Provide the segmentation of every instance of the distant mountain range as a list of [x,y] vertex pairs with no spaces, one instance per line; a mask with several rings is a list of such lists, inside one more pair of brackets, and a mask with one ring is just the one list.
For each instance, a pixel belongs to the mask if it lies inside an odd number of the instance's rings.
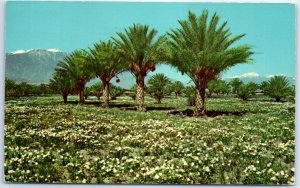
[[[20,82],[24,81],[33,84],[48,83],[51,78],[56,66],[58,62],[62,60],[66,57],[67,53],[61,51],[57,49],[33,49],[31,50],[20,50],[6,54],[6,66],[5,75],[6,77],[15,81]],[[259,83],[267,80],[274,75],[262,76],[253,72],[243,74],[229,78],[224,78],[222,79],[228,82],[235,77],[242,79],[241,80],[246,83],[251,82]],[[112,81],[113,84],[127,89],[131,87],[135,84],[135,80],[132,74],[128,72],[124,72],[118,76],[121,82],[116,83],[116,77]],[[170,74],[166,75],[172,79],[170,80],[183,79],[184,84],[189,85],[193,84],[189,80],[189,78],[185,76],[174,74]],[[155,72],[150,74],[154,74],[157,72],[165,72],[162,70],[169,70],[172,68],[167,65],[164,65],[160,67],[158,66]],[[96,77],[87,84],[89,86],[100,81]],[[295,78],[286,76],[291,84],[295,84]],[[147,76],[145,82],[150,78],[150,76]]]
[[31,50],[20,50],[6,54],[5,76],[8,78],[13,80],[17,82],[21,82],[23,81],[34,84],[44,83],[48,83],[50,78],[51,78],[57,63],[65,58],[67,54],[56,49],[50,49],[46,50],[42,49],[33,49]]
[[[250,72],[248,73],[247,73],[233,77],[229,78],[222,78],[227,82],[229,82],[231,79],[238,78],[245,83],[253,82],[258,84],[264,81],[268,81],[270,78],[274,76],[275,75],[270,75],[264,76],[257,74],[259,73]],[[281,76],[285,76],[291,85],[295,85],[295,78],[293,77],[283,75]]]

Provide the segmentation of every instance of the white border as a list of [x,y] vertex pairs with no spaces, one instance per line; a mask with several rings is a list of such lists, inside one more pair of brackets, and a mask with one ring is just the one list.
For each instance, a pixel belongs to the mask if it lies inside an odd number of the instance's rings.
[[[93,187],[97,186],[106,187],[116,187],[121,185],[102,185],[98,184],[92,185],[73,184],[69,185],[65,184],[4,184],[4,172],[3,159],[4,155],[3,151],[4,147],[4,93],[5,63],[4,47],[5,35],[5,0],[0,0],[0,89],[1,87],[0,94],[0,133],[1,137],[0,142],[0,188],[15,188],[24,187],[28,188],[47,187]],[[296,5],[296,52],[299,52],[299,34],[299,30],[297,26],[300,26],[299,21],[299,10],[300,0],[215,0],[211,1],[205,0],[103,0],[106,1],[131,2],[200,2],[215,3],[217,2],[230,3],[292,3]],[[299,130],[298,130],[300,113],[299,108],[299,104],[297,104],[296,109],[296,145],[295,143],[296,149],[296,160],[295,186],[291,187],[300,187],[300,164],[299,166],[300,155]],[[299,57],[299,53],[296,56],[296,63],[295,67],[296,79],[296,102],[299,103],[300,97],[300,86],[299,79],[298,75],[300,75]],[[122,186],[131,187],[133,186],[138,187],[147,187],[150,185],[124,185]],[[215,185],[204,185],[200,187],[215,187]],[[81,0],[64,0],[67,1],[83,1]],[[274,187],[272,186],[258,186],[261,187]],[[177,185],[177,187],[182,187],[185,185]],[[194,187],[198,185],[191,185],[188,187]],[[100,1],[98,0],[87,0],[90,1]],[[243,187],[241,186],[233,186],[236,187]],[[25,0],[18,0],[21,1],[27,1]],[[161,184],[156,186],[162,186]],[[18,1],[16,0],[10,0],[13,1]],[[46,0],[49,1],[54,1],[52,0]]]

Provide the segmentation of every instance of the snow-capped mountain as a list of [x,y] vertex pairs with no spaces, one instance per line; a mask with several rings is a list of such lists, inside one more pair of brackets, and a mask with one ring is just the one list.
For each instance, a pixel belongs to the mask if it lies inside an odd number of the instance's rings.
[[295,78],[290,76],[287,76],[283,74],[269,75],[259,75],[258,73],[252,72],[248,72],[250,73],[246,73],[239,75],[228,78],[224,78],[222,79],[228,82],[233,79],[236,78],[238,78],[245,83],[253,82],[258,84],[264,81],[268,81],[271,77],[276,76],[285,76],[291,85],[295,85]]
[[46,49],[48,50],[40,49],[32,49],[28,50],[19,50],[12,52],[6,54],[5,76],[10,79],[20,82],[24,81],[30,83],[47,83],[51,77],[58,62],[64,59],[67,54],[57,49]]

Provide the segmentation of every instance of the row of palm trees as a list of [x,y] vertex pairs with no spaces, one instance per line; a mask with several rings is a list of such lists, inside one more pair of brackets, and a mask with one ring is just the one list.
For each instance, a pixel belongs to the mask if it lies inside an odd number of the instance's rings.
[[257,94],[262,94],[271,98],[275,99],[276,103],[284,100],[288,100],[294,101],[295,95],[295,86],[290,84],[290,83],[286,77],[277,75],[272,77],[268,81],[263,81],[259,84],[252,82],[245,83],[241,80],[239,78],[235,78],[227,82],[223,80],[218,79],[211,81],[208,85],[208,96],[210,97],[214,94],[218,95],[219,94],[225,94],[227,95],[231,93],[235,95],[243,100],[247,100],[253,96]]
[[78,92],[80,96],[80,102],[84,104],[84,95],[83,93],[86,83],[95,76],[99,78],[103,85],[104,107],[108,107],[109,101],[109,84],[112,78],[125,71],[129,71],[134,75],[136,82],[136,98],[138,111],[145,111],[144,100],[145,90],[145,78],[150,71],[154,71],[157,64],[162,63],[166,63],[175,67],[183,74],[188,75],[193,82],[196,90],[195,115],[205,115],[205,90],[209,82],[215,79],[223,71],[239,63],[247,63],[251,61],[250,57],[253,53],[249,45],[241,45],[232,47],[232,44],[244,37],[244,34],[233,36],[227,27],[227,22],[219,23],[219,17],[216,13],[208,20],[208,11],[204,10],[201,15],[197,17],[194,13],[188,12],[188,20],[179,20],[180,27],[176,29],[172,29],[164,35],[158,36],[158,31],[146,25],[135,24],[127,29],[123,32],[119,32],[107,42],[102,41],[87,50],[77,50],[73,52],[61,62],[58,63],[52,82],[56,82],[61,89],[62,94],[65,98],[70,89],[75,88]]

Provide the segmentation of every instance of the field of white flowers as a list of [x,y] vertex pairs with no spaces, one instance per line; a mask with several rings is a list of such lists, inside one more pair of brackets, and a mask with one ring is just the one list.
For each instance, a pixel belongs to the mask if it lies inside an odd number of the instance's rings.
[[135,111],[124,107],[127,102],[131,106],[130,98],[122,97],[117,100],[111,109],[104,109],[96,104],[79,105],[75,104],[63,104],[59,96],[52,97],[24,98],[12,100],[7,100],[5,104],[5,181],[12,182],[94,183],[132,183],[137,184],[144,183],[157,184],[161,183],[192,184],[294,184],[295,145],[294,104],[290,103],[274,103],[266,101],[254,101],[243,102],[236,98],[208,99],[208,110],[218,110],[230,112],[242,111],[244,115],[222,115],[211,117],[199,118],[169,114],[171,110],[185,109],[184,99],[166,99],[161,105],[153,104],[151,100],[146,100],[146,106],[155,107],[145,113]]

